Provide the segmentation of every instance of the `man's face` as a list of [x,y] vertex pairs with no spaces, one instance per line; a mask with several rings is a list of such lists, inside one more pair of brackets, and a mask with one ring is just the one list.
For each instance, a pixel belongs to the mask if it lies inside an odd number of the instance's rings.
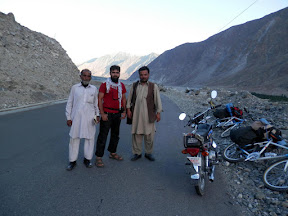
[[143,82],[147,82],[149,78],[149,74],[147,70],[144,70],[139,72],[140,82],[145,83]]
[[80,76],[81,80],[84,81],[90,82],[91,78],[91,73],[90,73],[86,71],[84,72],[82,72]]
[[115,69],[116,70],[112,70],[110,73],[112,82],[113,81],[114,82],[118,82],[118,80],[120,76],[120,72],[119,71]]

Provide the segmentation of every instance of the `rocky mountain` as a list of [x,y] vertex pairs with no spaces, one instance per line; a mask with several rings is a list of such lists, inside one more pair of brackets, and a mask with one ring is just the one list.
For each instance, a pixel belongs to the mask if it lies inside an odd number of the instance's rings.
[[51,100],[67,98],[72,85],[79,81],[79,72],[77,68],[69,57],[66,52],[57,41],[42,34],[31,30],[21,25],[15,21],[15,17],[12,13],[6,14],[0,12],[0,109],[47,101]]
[[154,53],[144,56],[139,56],[133,55],[123,52],[119,52],[119,53],[108,55],[103,56],[99,58],[90,60],[80,65],[78,65],[79,70],[81,70],[85,68],[87,68],[92,71],[93,76],[105,77],[109,77],[110,76],[110,72],[109,70],[111,65],[119,65],[121,68],[121,74],[120,78],[122,79],[126,79],[131,76],[131,74],[137,70],[142,66],[147,65],[151,62],[156,58],[158,57],[158,55]]
[[[244,24],[232,27],[211,37],[204,41],[196,43],[186,43],[165,52],[148,65],[151,68],[150,79],[165,85],[194,87],[209,86],[243,89],[260,93],[271,94],[283,94],[288,95],[288,7],[275,13],[266,16],[260,19],[248,22]],[[138,74],[134,73],[128,80],[134,80],[138,78]]]

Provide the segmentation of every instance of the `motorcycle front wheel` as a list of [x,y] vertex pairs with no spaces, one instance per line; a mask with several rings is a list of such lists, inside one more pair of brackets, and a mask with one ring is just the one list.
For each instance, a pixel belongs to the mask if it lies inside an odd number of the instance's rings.
[[205,195],[204,194],[205,184],[205,157],[200,153],[199,152],[199,156],[201,156],[201,167],[199,169],[199,177],[196,187],[195,185],[196,193],[201,196]]
[[233,163],[240,162],[244,161],[245,159],[245,155],[242,150],[241,150],[237,144],[233,143],[229,145],[224,149],[223,156],[223,158],[228,161]]
[[265,170],[263,177],[263,181],[266,187],[272,190],[279,191],[288,191],[288,159],[284,159],[284,160],[277,161],[277,162],[273,164]]

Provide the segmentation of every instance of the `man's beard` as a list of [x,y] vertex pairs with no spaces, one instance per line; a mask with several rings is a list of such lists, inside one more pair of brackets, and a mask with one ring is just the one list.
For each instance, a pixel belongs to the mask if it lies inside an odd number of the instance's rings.
[[115,83],[118,83],[118,79],[120,78],[115,78],[111,77],[111,81]]
[[141,84],[142,83],[145,83],[149,80],[145,79],[140,79]]
[[90,81],[86,81],[82,80],[82,84],[84,85],[88,85]]

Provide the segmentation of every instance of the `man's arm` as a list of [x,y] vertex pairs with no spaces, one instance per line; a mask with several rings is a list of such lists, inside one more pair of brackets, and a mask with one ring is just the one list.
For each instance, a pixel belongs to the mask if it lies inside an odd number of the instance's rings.
[[73,104],[74,96],[74,88],[72,87],[70,91],[69,97],[66,105],[65,116],[66,114],[67,123],[66,121],[68,127],[72,126],[72,121],[71,116]]
[[162,111],[162,104],[160,96],[160,92],[158,87],[155,83],[154,88],[154,102],[156,106],[156,120],[158,123],[161,119],[161,115],[160,114]]
[[103,121],[108,121],[108,115],[104,113],[103,102],[104,94],[103,92],[99,92],[98,97],[98,105],[100,113],[100,115]]
[[121,116],[121,119],[125,119],[126,117],[126,95],[124,94],[122,94],[122,102],[124,111],[123,112]]
[[98,104],[98,90],[96,86],[96,88],[94,98],[94,108],[95,112],[94,114],[96,117],[95,121],[96,120],[95,124],[96,123],[97,124],[100,120],[100,114]]
[[100,114],[98,104],[98,91],[97,87],[96,87],[94,99],[94,107],[95,113],[93,113],[97,116],[101,115]]
[[130,90],[128,98],[126,104],[127,116],[128,118],[132,118],[131,106],[131,102],[133,91],[133,85],[132,85]]

